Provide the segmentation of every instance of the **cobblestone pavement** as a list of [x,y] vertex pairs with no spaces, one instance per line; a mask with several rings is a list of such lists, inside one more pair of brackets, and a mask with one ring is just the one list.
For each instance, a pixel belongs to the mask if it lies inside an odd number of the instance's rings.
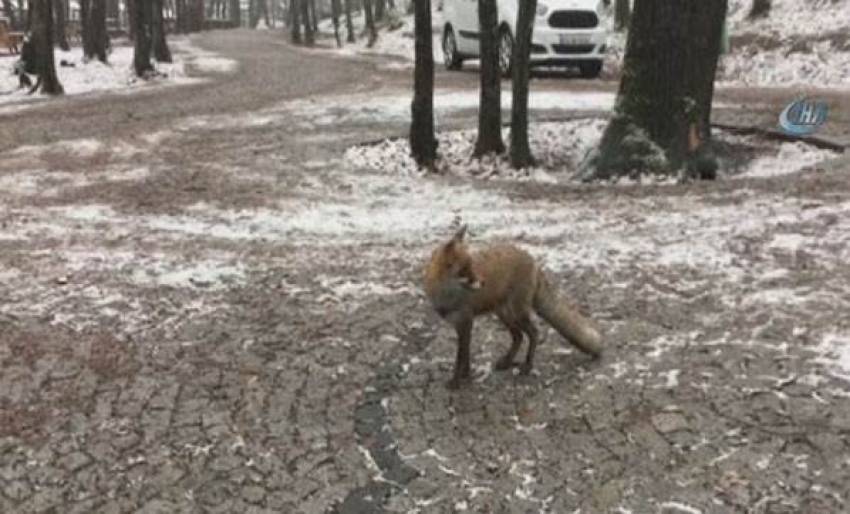
[[[0,513],[331,512],[843,512],[850,500],[850,392],[846,346],[850,345],[850,216],[847,159],[793,176],[691,185],[605,187],[401,177],[351,168],[341,158],[347,146],[406,129],[402,119],[378,119],[354,106],[329,113],[303,95],[339,93],[376,94],[405,82],[404,74],[377,74],[368,62],[343,61],[287,48],[272,33],[237,32],[203,34],[198,43],[241,60],[241,72],[203,85],[118,98],[70,100],[29,113],[29,124],[3,141],[0,174]],[[474,335],[477,380],[466,390],[452,394],[443,387],[452,366],[453,336],[430,312],[417,287],[422,260],[458,214],[471,224],[473,241],[510,236],[543,258],[559,285],[604,327],[608,350],[602,361],[588,361],[550,334],[531,377],[492,372],[490,364],[509,341],[494,321],[479,322]]]

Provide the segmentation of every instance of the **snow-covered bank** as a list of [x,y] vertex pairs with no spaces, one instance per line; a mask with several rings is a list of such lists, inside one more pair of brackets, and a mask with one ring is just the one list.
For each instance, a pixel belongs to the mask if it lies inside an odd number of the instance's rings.
[[[591,118],[571,121],[536,123],[530,126],[530,141],[533,155],[538,159],[538,165],[529,169],[516,170],[511,167],[506,156],[472,159],[476,133],[473,129],[438,133],[440,159],[437,166],[441,172],[459,176],[505,180],[530,180],[542,182],[560,182],[572,180],[587,152],[598,145],[607,122],[603,119]],[[722,131],[715,131],[715,139],[722,144],[747,148],[742,154],[755,155],[751,158],[734,160],[721,158],[721,173],[728,177],[743,178],[767,177],[790,174],[811,168],[818,163],[832,158],[835,154],[803,143],[781,143],[766,141],[756,136],[738,136]],[[410,156],[409,142],[405,139],[385,140],[378,144],[352,147],[346,153],[344,160],[354,167],[407,176],[419,176],[428,172],[419,168]],[[510,139],[510,129],[504,128],[503,135],[506,142]],[[653,184],[657,180],[644,178]]]
[[[202,79],[191,76],[193,71],[204,73],[228,73],[236,69],[236,62],[195,46],[185,37],[176,37],[169,40],[173,58],[173,63],[153,63],[161,76],[147,81],[138,79],[132,70],[134,48],[125,43],[116,43],[108,57],[108,65],[95,60],[84,62],[81,48],[75,46],[69,51],[55,50],[55,59],[58,78],[65,91],[65,96],[73,96],[107,91],[115,93],[129,93],[148,87],[166,85],[180,85],[194,83]],[[50,97],[38,94],[29,95],[27,89],[18,89],[18,78],[11,72],[18,58],[11,57],[0,60],[0,110],[17,110],[46,100]]]

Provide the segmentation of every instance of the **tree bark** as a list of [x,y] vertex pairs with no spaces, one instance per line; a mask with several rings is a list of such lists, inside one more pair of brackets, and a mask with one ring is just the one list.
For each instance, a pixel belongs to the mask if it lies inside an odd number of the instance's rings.
[[150,0],[129,0],[133,3],[135,30],[134,67],[136,75],[141,78],[147,78],[154,70],[150,59],[151,41],[150,33],[151,5]]
[[163,0],[151,0],[151,8],[152,12],[151,21],[152,52],[155,60],[159,62],[163,62],[168,63],[172,62],[172,58],[170,50],[167,43],[163,15]]
[[430,0],[415,0],[415,59],[414,82],[414,95],[412,103],[412,119],[410,131],[410,144],[412,157],[420,167],[433,168],[437,155],[437,142],[435,136],[433,104],[434,82],[434,65],[432,44],[431,5]]
[[316,4],[316,0],[308,0],[310,8],[310,19],[311,27],[314,33],[318,33],[318,20]]
[[365,31],[368,35],[367,47],[371,48],[377,42],[377,32],[373,14],[373,0],[363,0],[363,7],[365,19]]
[[3,10],[6,16],[9,20],[10,25],[13,30],[18,30],[17,18],[14,10],[11,3],[11,0],[3,0]]
[[475,147],[474,156],[479,157],[491,153],[502,154],[505,150],[501,130],[501,90],[499,64],[499,50],[498,45],[499,33],[496,0],[477,0],[480,32],[479,36],[480,50],[480,98],[478,128],[478,136]]
[[710,149],[710,120],[716,70],[721,43],[721,32],[727,9],[727,0],[705,0],[698,2],[671,2],[667,0],[636,0],[629,32],[623,72],[614,115],[604,133],[597,151],[591,154],[583,165],[583,178],[604,179],[623,176],[637,176],[644,173],[673,174],[684,168],[689,175],[710,178],[716,173],[717,163]]
[[269,12],[268,7],[267,0],[258,0],[258,15],[261,15],[265,23],[267,28],[272,26],[269,19]]
[[290,14],[292,22],[291,31],[291,39],[293,44],[302,44],[301,29],[301,19],[300,21],[301,4],[302,0],[290,0]]
[[120,15],[120,4],[119,0],[107,0],[106,14],[107,18],[112,19],[119,21]]
[[755,19],[767,17],[769,16],[772,5],[772,0],[753,0],[750,12],[748,14],[748,19],[752,20]]
[[301,19],[304,31],[304,41],[307,46],[313,46],[315,41],[314,34],[310,20],[309,4],[309,0],[299,0],[301,11]]
[[229,18],[235,29],[241,27],[241,11],[240,0],[230,0],[229,5]]
[[339,20],[341,7],[340,4],[340,0],[331,0],[332,15],[332,19],[334,31],[334,35],[337,47],[342,47],[342,41],[340,31],[340,25]]
[[64,93],[64,89],[58,79],[56,72],[54,56],[53,27],[53,0],[30,0],[32,36],[35,47],[38,72],[38,79],[42,93],[53,95],[60,95]]
[[510,155],[511,165],[518,170],[536,164],[530,148],[528,132],[528,107],[530,64],[530,54],[537,0],[525,0],[520,2],[517,23],[517,31],[513,62],[512,81],[511,141],[510,146]]
[[352,0],[344,0],[346,22],[347,38],[347,43],[355,43],[356,39],[355,34],[352,17],[352,8],[351,4]]
[[108,36],[106,28],[106,11],[105,0],[80,0],[81,13],[83,48],[83,54],[86,59],[97,59],[103,63],[107,63],[107,44]]
[[615,27],[617,31],[627,30],[631,16],[631,9],[630,4],[631,0],[615,0]]

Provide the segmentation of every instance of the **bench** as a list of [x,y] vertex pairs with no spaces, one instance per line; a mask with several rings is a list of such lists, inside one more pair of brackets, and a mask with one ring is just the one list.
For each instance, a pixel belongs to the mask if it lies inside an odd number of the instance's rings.
[[11,26],[7,18],[0,18],[0,45],[5,46],[10,54],[20,53],[19,52],[24,39],[24,33],[11,31]]

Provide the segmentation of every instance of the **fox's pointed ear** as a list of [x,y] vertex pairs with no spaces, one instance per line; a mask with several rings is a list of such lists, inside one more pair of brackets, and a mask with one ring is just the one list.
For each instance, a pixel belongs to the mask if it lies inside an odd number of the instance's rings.
[[464,239],[467,231],[467,226],[468,225],[464,224],[459,229],[453,237],[452,240],[454,242],[463,242]]

